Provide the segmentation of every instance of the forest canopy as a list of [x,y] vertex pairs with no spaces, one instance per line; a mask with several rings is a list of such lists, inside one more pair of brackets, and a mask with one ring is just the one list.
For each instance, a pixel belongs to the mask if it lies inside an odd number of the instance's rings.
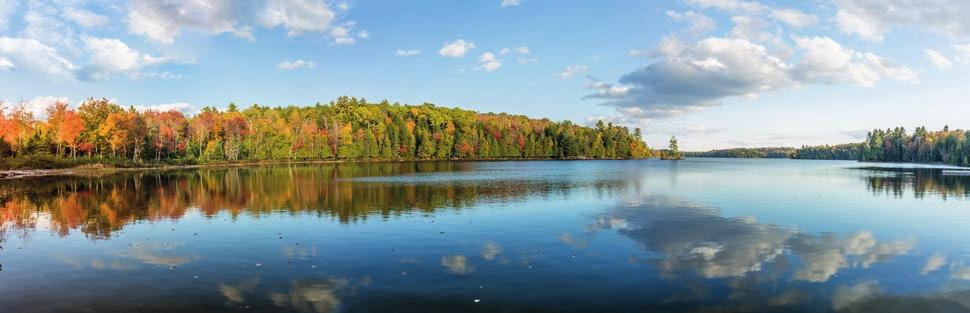
[[64,102],[57,102],[48,107],[46,120],[36,120],[23,103],[10,107],[0,102],[0,157],[8,159],[41,156],[82,163],[109,160],[126,160],[136,164],[148,162],[193,163],[275,160],[381,160],[575,158],[619,159],[650,157],[652,152],[644,142],[639,127],[633,130],[600,121],[591,127],[503,113],[483,113],[455,108],[440,107],[433,104],[403,105],[386,101],[372,103],[352,97],[341,97],[326,104],[306,106],[268,107],[254,104],[244,110],[231,103],[224,111],[208,106],[192,117],[177,111],[137,110],[133,107],[125,108],[106,99],[88,99],[75,108]]
[[970,166],[970,131],[957,129],[953,130],[946,126],[940,131],[929,131],[924,127],[919,127],[911,134],[902,127],[887,129],[874,129],[868,133],[864,142],[835,145],[805,146],[798,148],[742,148],[696,152],[688,152],[687,156],[698,157],[761,158],[823,159],[828,160],[853,160],[873,162],[943,163],[953,165]]

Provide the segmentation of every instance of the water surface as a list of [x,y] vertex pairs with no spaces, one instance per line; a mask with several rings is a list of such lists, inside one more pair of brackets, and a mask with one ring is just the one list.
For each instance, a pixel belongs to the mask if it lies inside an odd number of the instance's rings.
[[675,162],[654,160],[606,161],[445,162],[277,165],[261,167],[139,172],[89,177],[48,177],[0,182],[0,312],[767,312],[968,312],[970,307],[970,176],[949,175],[940,168],[868,164],[836,161],[693,159]]

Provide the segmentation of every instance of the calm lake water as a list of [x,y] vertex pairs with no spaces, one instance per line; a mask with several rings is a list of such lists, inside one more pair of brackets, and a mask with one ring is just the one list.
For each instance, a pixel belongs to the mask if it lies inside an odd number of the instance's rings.
[[966,312],[970,306],[970,176],[945,175],[941,169],[831,161],[694,159],[675,162],[654,160],[600,161],[451,162],[285,165],[243,168],[139,172],[93,177],[52,177],[0,182],[0,312],[765,312]]

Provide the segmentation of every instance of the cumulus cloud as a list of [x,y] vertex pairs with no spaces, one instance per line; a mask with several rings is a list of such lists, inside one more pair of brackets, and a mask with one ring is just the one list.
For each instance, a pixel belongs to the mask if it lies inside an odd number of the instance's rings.
[[820,83],[825,84],[846,83],[864,86],[872,86],[883,78],[909,82],[917,81],[916,74],[910,69],[871,53],[864,53],[845,48],[827,37],[793,37],[801,55],[799,62],[790,64],[779,57],[770,53],[766,47],[743,38],[708,37],[693,44],[686,44],[675,39],[665,39],[654,52],[660,59],[620,78],[617,83],[594,82],[586,86],[594,92],[583,98],[604,100],[604,104],[617,108],[621,112],[638,118],[671,116],[719,105],[724,98],[741,96],[754,97],[762,93],[803,84]]
[[157,65],[172,61],[166,58],[155,57],[140,52],[131,48],[119,39],[84,36],[82,40],[89,55],[89,60],[83,71],[85,78],[100,79],[108,78],[115,74],[134,74],[146,67]]
[[33,116],[33,117],[38,119],[43,120],[47,118],[47,113],[46,109],[53,104],[58,102],[65,103],[70,103],[69,98],[65,97],[51,96],[39,96],[26,101],[25,104],[27,109]]
[[800,11],[792,9],[776,9],[771,12],[771,16],[775,19],[793,27],[799,28],[809,26],[815,24],[818,20],[817,16],[804,13]]
[[408,57],[417,55],[421,53],[421,49],[411,49],[407,50],[403,49],[397,49],[395,53],[395,56]]
[[10,70],[25,70],[35,72],[59,79],[66,79],[70,80],[75,78],[74,72],[78,67],[60,55],[56,49],[46,45],[35,39],[15,38],[0,36],[0,59],[2,57],[4,66],[0,67]]
[[282,27],[290,37],[308,33],[322,34],[332,39],[334,44],[341,45],[354,43],[356,38],[365,39],[370,35],[365,31],[353,32],[354,21],[342,21],[337,11],[344,12],[348,8],[345,2],[334,4],[321,0],[273,0],[241,2],[225,0],[168,0],[164,1],[134,0],[129,5],[127,20],[129,31],[161,43],[171,43],[184,31],[189,30],[209,34],[218,34],[229,33],[241,38],[253,40],[251,21],[268,28]]
[[938,52],[932,49],[925,49],[924,52],[931,63],[936,67],[941,70],[945,70],[951,67],[953,63],[949,59]]
[[686,0],[687,3],[700,8],[712,8],[724,11],[733,14],[732,19],[737,25],[737,19],[752,20],[756,20],[761,17],[769,18],[791,27],[798,28],[809,26],[818,22],[818,17],[812,14],[808,14],[798,10],[787,8],[774,8],[755,1],[723,0]]
[[504,8],[505,7],[516,6],[520,5],[522,0],[502,0],[500,5]]
[[834,2],[837,7],[836,20],[841,30],[846,33],[856,35],[864,39],[875,41],[882,41],[885,34],[895,27],[906,27],[936,32],[959,37],[965,37],[970,35],[970,19],[965,18],[970,15],[970,2],[962,0],[935,0],[928,2],[901,0],[839,0]]
[[519,64],[533,64],[538,63],[538,59],[530,57],[531,52],[528,46],[522,46],[513,49],[507,48],[503,48],[499,50],[498,55],[507,55],[514,52],[518,56],[515,61]]
[[559,75],[560,79],[567,79],[573,77],[577,75],[583,75],[587,73],[590,67],[583,65],[570,65],[565,68]]
[[311,69],[317,66],[316,62],[310,61],[306,61],[302,59],[298,59],[293,61],[284,61],[278,64],[277,68],[283,70],[293,70],[303,68]]
[[480,55],[479,59],[480,65],[476,69],[484,70],[487,72],[492,72],[499,69],[502,65],[502,61],[496,57],[494,53],[489,52],[485,52]]
[[700,41],[691,47],[675,42],[662,46],[659,52],[664,55],[663,59],[621,77],[618,84],[598,83],[587,86],[595,92],[585,98],[605,99],[607,104],[613,106],[624,112],[638,117],[674,115],[716,105],[725,97],[749,95],[777,89],[792,84],[788,73],[791,67],[778,58],[768,54],[764,47],[743,39],[711,37]]
[[234,2],[227,0],[169,0],[165,1],[143,0],[131,0],[126,19],[130,33],[141,35],[158,42],[169,44],[184,30],[191,30],[209,34],[215,34],[230,33],[242,38],[253,39],[249,27],[240,26],[238,22],[242,8],[234,6]]
[[108,24],[108,17],[87,10],[68,7],[62,13],[63,17],[83,27],[92,28],[102,26]]
[[[293,36],[305,33],[321,33],[327,35],[333,39],[334,44],[341,45],[352,44],[356,40],[350,35],[355,24],[351,21],[342,23],[334,26],[338,16],[326,1],[318,0],[270,0],[266,8],[260,15],[261,22],[268,27],[281,26],[286,29],[289,36]],[[363,40],[370,35],[364,30],[357,35]]]
[[914,82],[918,79],[914,71],[904,66],[898,65],[885,58],[869,53],[864,53],[845,48],[828,37],[794,37],[795,44],[803,51],[802,61],[794,68],[794,74],[801,80],[807,82],[840,83],[848,83],[870,87],[884,77],[900,81]]
[[442,48],[438,51],[439,55],[447,57],[458,58],[464,57],[467,52],[476,47],[474,42],[467,42],[463,39],[459,39],[451,42],[446,42]]
[[25,23],[25,27],[20,33],[21,38],[37,40],[44,44],[57,49],[61,54],[69,57],[74,56],[80,53],[79,48],[80,44],[78,40],[75,30],[58,14],[59,8],[47,2],[41,1],[32,1],[28,3],[27,9],[23,17]]
[[670,11],[666,11],[666,15],[674,21],[685,22],[688,24],[688,31],[691,35],[698,36],[716,29],[716,24],[713,19],[701,13],[690,11],[682,12]]

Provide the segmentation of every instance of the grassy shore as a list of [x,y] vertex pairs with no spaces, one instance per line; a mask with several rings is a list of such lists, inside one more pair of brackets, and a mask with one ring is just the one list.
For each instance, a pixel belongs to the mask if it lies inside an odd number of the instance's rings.
[[35,155],[26,157],[0,158],[0,180],[41,176],[62,175],[91,175],[127,171],[151,170],[232,167],[285,164],[321,164],[344,163],[395,162],[455,161],[525,161],[556,160],[592,160],[587,158],[501,158],[479,159],[370,159],[354,160],[315,159],[297,160],[262,160],[258,161],[248,160],[231,162],[227,161],[214,161],[200,163],[193,159],[179,160],[172,160],[136,162],[126,159],[92,158],[80,158],[74,159]]

